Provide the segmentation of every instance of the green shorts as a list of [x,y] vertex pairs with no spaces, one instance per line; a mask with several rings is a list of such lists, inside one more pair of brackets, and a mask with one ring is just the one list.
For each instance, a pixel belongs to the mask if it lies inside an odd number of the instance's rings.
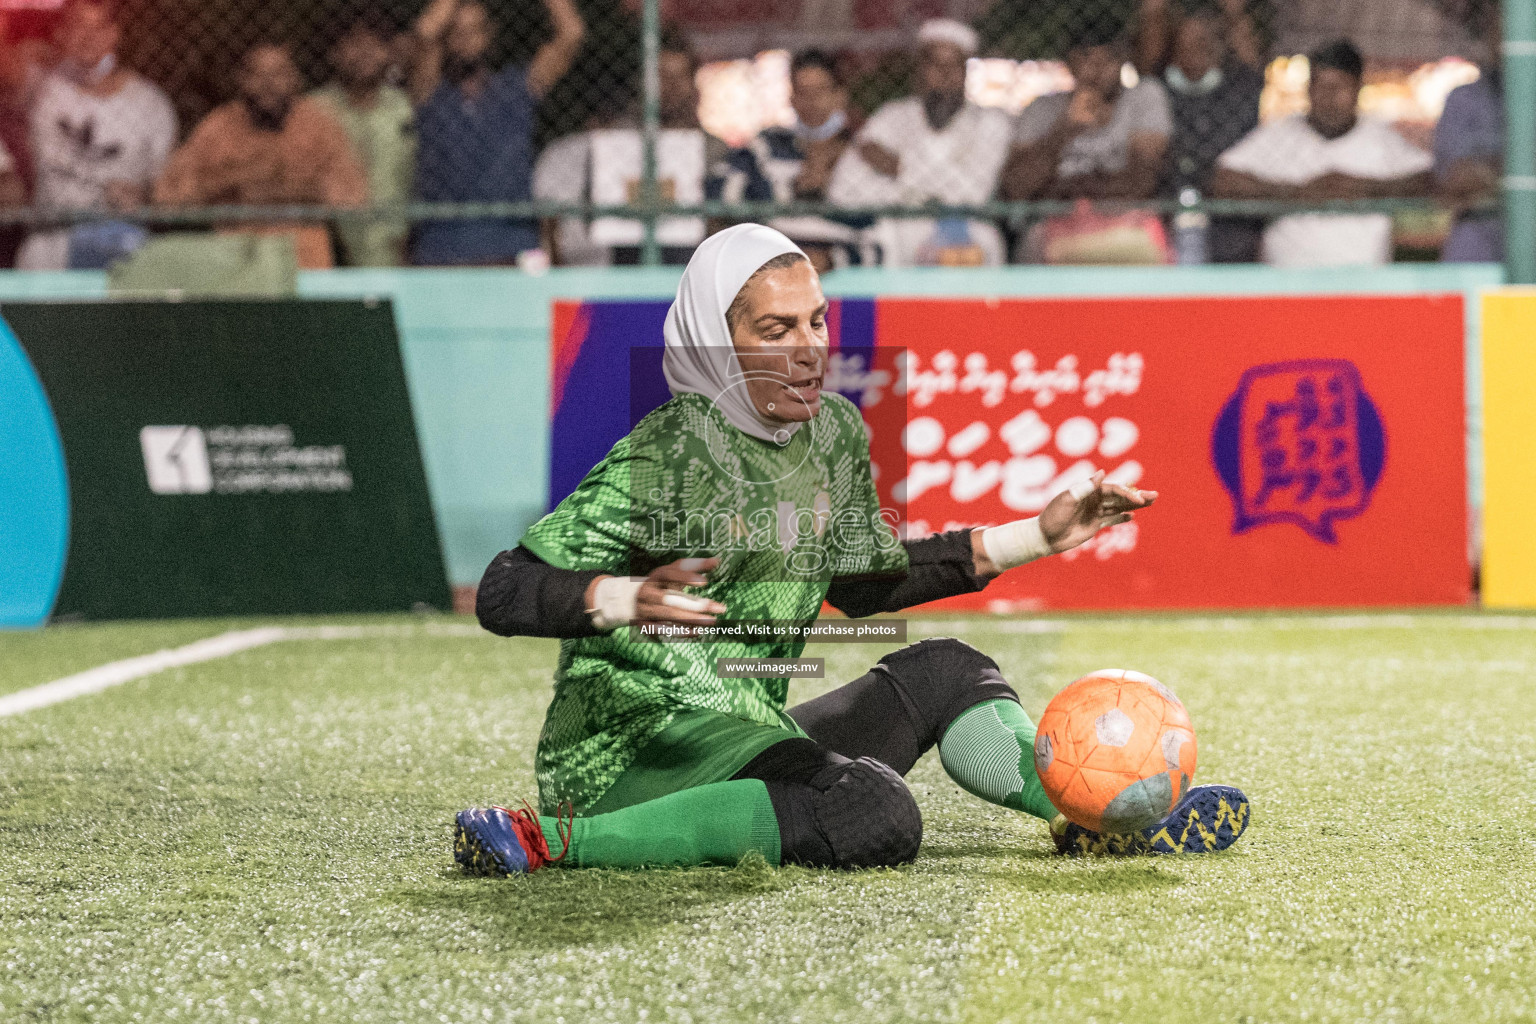
[[756,756],[778,742],[807,735],[788,715],[780,712],[780,725],[764,725],[714,711],[692,709],[680,712],[664,730],[642,748],[635,760],[586,813],[602,814],[687,789],[729,779]]

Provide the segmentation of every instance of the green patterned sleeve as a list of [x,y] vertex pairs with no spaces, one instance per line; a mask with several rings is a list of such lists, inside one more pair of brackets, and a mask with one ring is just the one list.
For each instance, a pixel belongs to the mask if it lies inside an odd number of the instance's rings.
[[635,494],[634,482],[654,473],[649,446],[634,444],[632,436],[620,440],[608,454],[558,506],[528,529],[520,543],[550,565],[569,570],[597,570],[628,575],[636,555],[646,550],[646,520],[651,510],[644,506],[644,496]]
[[865,457],[860,466],[860,487],[863,492],[865,506],[869,511],[873,528],[873,549],[870,571],[877,575],[905,573],[909,567],[908,553],[894,530],[895,510],[891,509],[884,515],[872,477],[868,455],[867,438],[864,442]]
[[908,554],[893,528],[896,510],[890,509],[884,516],[872,475],[869,441],[862,416],[857,407],[841,396],[829,395],[824,398],[827,408],[841,419],[839,435],[840,447],[848,456],[839,460],[839,465],[846,468],[851,486],[848,497],[848,507],[859,510],[856,519],[862,529],[862,536],[841,533],[838,538],[841,556],[837,561],[836,576],[903,575],[909,568]]

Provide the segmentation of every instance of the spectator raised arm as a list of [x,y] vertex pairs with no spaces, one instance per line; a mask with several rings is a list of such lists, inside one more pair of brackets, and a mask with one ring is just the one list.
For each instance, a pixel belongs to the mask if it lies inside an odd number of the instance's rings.
[[[490,48],[491,22],[488,10],[477,0],[432,0],[417,21],[415,32],[415,52],[410,75],[410,94],[417,105],[426,104],[446,76],[451,80],[464,83],[471,76],[459,74],[467,54],[484,55]],[[542,98],[569,69],[585,36],[585,25],[572,0],[542,0],[553,24],[553,36],[537,50],[526,70],[526,88],[536,98]]]
[[585,32],[585,26],[572,0],[543,0],[553,24],[554,36],[541,46],[530,63],[527,74],[529,90],[537,97],[543,97],[549,90],[569,69],[580,48]]
[[1139,74],[1153,76],[1160,74],[1167,61],[1173,38],[1175,19],[1170,9],[1170,0],[1141,0],[1136,28],[1135,65]]
[[412,100],[418,107],[428,100],[442,81],[444,56],[444,39],[448,32],[449,26],[460,6],[459,0],[432,0],[417,20],[414,30],[414,44],[409,75],[409,87]]
[[1249,0],[1219,0],[1214,6],[1179,15],[1171,10],[1170,0],[1142,0],[1139,13],[1136,44],[1135,64],[1139,74],[1158,76],[1171,64],[1175,63],[1179,30],[1190,21],[1203,19],[1209,23],[1231,57],[1238,62],[1257,71],[1262,71],[1264,63],[1258,30],[1248,8]]
[[[487,6],[478,0],[433,0],[417,24],[417,52],[412,79],[418,126],[417,197],[426,202],[525,202],[531,199],[534,123],[538,101],[569,66],[584,31],[571,0],[543,0],[554,24],[555,37],[540,47],[529,66],[509,65],[496,69],[489,64],[495,32]],[[416,225],[410,260],[419,265],[501,265],[515,263],[521,253],[538,247],[537,224],[530,219],[490,218],[481,220],[433,221]]]

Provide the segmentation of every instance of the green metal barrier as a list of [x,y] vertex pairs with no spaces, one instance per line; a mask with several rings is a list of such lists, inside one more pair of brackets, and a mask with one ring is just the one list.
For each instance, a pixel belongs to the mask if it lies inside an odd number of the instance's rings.
[[1509,283],[1517,284],[1536,283],[1536,0],[1503,0],[1503,83],[1506,124],[1505,171],[1504,180],[1506,266]]

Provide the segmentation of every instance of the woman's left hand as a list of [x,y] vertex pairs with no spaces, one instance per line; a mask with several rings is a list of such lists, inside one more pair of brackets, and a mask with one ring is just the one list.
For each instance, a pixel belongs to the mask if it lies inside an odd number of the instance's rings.
[[1040,528],[1053,553],[1060,553],[1078,547],[1108,527],[1132,521],[1136,510],[1150,506],[1158,498],[1158,492],[1104,482],[1104,471],[1099,471],[1090,478],[1059,494],[1049,502],[1039,517]]

